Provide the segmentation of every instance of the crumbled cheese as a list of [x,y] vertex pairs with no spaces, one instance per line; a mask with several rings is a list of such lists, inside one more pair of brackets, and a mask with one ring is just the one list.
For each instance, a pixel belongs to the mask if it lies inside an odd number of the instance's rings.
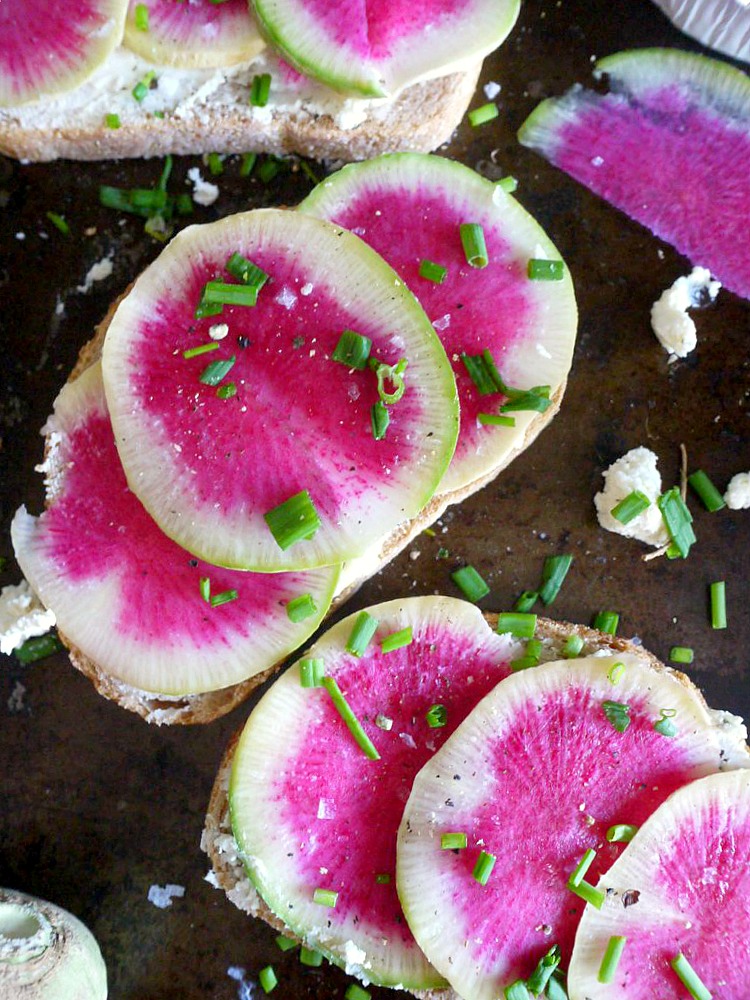
[[44,607],[25,579],[18,585],[5,586],[0,593],[0,652],[7,655],[22,645],[27,639],[45,634],[54,627],[56,619],[54,613]]
[[218,341],[224,339],[228,335],[229,329],[228,324],[224,323],[218,323],[220,324],[215,324],[209,327],[209,335],[210,339]]
[[501,93],[501,85],[494,81],[490,81],[484,85],[483,89],[487,100],[492,101]]
[[354,975],[361,974],[363,969],[371,967],[371,963],[366,962],[367,956],[366,951],[360,948],[351,940],[347,940],[344,945],[343,954],[345,965],[345,972],[349,975]]
[[106,256],[91,266],[85,277],[82,285],[77,286],[76,291],[82,294],[88,293],[95,282],[104,280],[110,276],[113,272],[112,256]]
[[743,472],[735,475],[730,481],[724,496],[725,502],[730,509],[745,509],[750,508],[750,472]]
[[653,331],[662,345],[674,357],[685,358],[697,345],[697,333],[695,323],[687,313],[688,309],[716,299],[722,283],[711,279],[710,272],[704,267],[694,267],[690,275],[678,278],[669,289],[665,290],[660,297],[653,305],[651,311],[651,323]]
[[[639,447],[628,452],[616,461],[603,473],[605,488],[594,497],[599,523],[607,530],[659,547],[667,543],[669,539],[661,514],[655,502],[662,491],[661,477],[657,469],[657,457],[650,449]],[[635,490],[640,490],[651,502],[650,506],[627,524],[623,524],[612,516],[611,511],[617,504]]]
[[219,195],[219,190],[218,186],[204,180],[198,167],[191,167],[187,173],[188,179],[193,183],[193,201],[202,206],[210,206],[216,201]]
[[185,894],[185,887],[173,884],[168,884],[162,887],[157,885],[150,886],[148,893],[148,900],[154,905],[159,908],[164,909],[171,906],[173,898],[182,898]]

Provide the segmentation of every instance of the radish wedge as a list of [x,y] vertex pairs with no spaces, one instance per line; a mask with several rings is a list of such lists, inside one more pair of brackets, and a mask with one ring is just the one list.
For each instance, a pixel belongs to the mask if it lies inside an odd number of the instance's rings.
[[[304,657],[322,659],[324,673],[334,678],[381,758],[369,759],[345,726],[325,688],[301,688],[299,662],[275,682],[251,714],[235,752],[229,792],[232,826],[248,875],[271,910],[305,943],[352,973],[372,982],[409,989],[431,989],[444,985],[441,977],[428,965],[407,928],[395,890],[395,836],[413,776],[487,691],[509,672],[509,661],[520,654],[522,642],[492,632],[475,606],[452,598],[413,598],[368,608],[379,625],[375,636],[360,659],[345,651],[358,613],[335,625]],[[412,643],[387,653],[380,652],[381,639],[411,626]],[[434,704],[445,706],[446,726],[431,729],[425,715]],[[332,910],[311,900],[316,887],[339,892]]]
[[[168,695],[204,693],[233,685],[272,667],[308,638],[328,609],[337,580],[337,568],[268,576],[221,569],[195,560],[160,531],[127,486],[116,451],[104,397],[98,362],[62,390],[46,428],[52,448],[47,464],[52,493],[50,507],[37,519],[20,509],[12,524],[13,545],[22,571],[45,604],[55,612],[59,628],[68,641],[106,673],[138,689]],[[315,612],[297,623],[290,620],[286,607],[290,599],[311,594]],[[237,599],[220,601],[234,590]],[[201,578],[210,581],[202,594]]]
[[[184,548],[214,564],[267,572],[336,564],[356,556],[403,521],[416,515],[432,496],[455,448],[458,418],[455,383],[446,355],[420,306],[389,266],[358,238],[334,226],[296,213],[270,209],[241,214],[181,232],[136,282],[113,316],[103,350],[104,382],[117,444],[130,486],[160,526]],[[374,438],[370,413],[378,398],[378,379],[372,369],[354,370],[331,358],[345,329],[372,339],[372,358],[393,368],[405,362],[402,398],[388,406],[390,425],[382,441]],[[204,286],[214,279],[243,291],[225,271],[227,260],[238,252],[271,276],[253,305],[225,305],[223,315],[194,319]],[[308,536],[292,542],[266,522],[288,513],[290,500],[307,519],[293,522]],[[218,350],[186,358],[184,352],[218,343]],[[226,377],[206,380],[216,361],[223,364]],[[396,383],[387,377],[382,385],[389,397],[397,395]],[[210,330],[229,329],[223,340],[211,341]],[[234,387],[232,398],[220,398],[222,384]]]
[[616,54],[599,61],[594,74],[609,80],[610,92],[603,96],[576,86],[562,97],[545,100],[522,125],[518,139],[674,246],[694,264],[706,267],[729,289],[746,298],[750,297],[750,251],[746,221],[750,194],[750,174],[745,167],[750,159],[750,79],[742,72],[714,59],[669,49],[647,49]]
[[[741,770],[704,777],[675,792],[646,822],[603,881],[612,892],[611,902],[598,912],[588,907],[578,928],[568,979],[569,1000],[662,1000],[682,1000],[689,996],[670,963],[682,953],[711,995],[722,1000],[745,1000],[750,994],[750,772]],[[603,953],[611,936],[624,936],[627,940],[610,985],[597,982]],[[622,907],[624,893],[639,892],[637,905]]]
[[[565,885],[581,857],[590,847],[598,853],[585,879],[591,883],[614,862],[623,845],[605,840],[606,829],[617,823],[640,825],[672,791],[691,780],[718,770],[725,756],[739,757],[744,732],[728,732],[710,715],[697,690],[663,667],[660,671],[629,654],[549,663],[517,673],[498,684],[416,777],[398,834],[397,887],[410,927],[426,956],[464,1000],[496,1000],[513,981],[528,978],[552,945],[560,946],[564,968],[571,953],[575,928],[586,904]],[[621,733],[605,715],[603,702],[628,705],[630,722]],[[471,876],[482,850],[497,859],[485,886]],[[448,832],[465,832],[469,846],[457,852],[441,849],[441,836]],[[666,709],[676,734],[669,738],[653,728]]]
[[750,62],[750,8],[746,0],[653,0],[681,31],[705,45],[730,57]]
[[400,0],[368,0],[355,4],[332,4],[327,0],[251,0],[263,31],[285,58],[303,72],[338,90],[370,97],[388,96],[419,80],[444,75],[460,68],[467,62],[486,55],[502,43],[514,25],[520,9],[519,0],[428,0],[417,5]]
[[13,107],[73,89],[101,65],[122,39],[128,0],[76,0],[72,3],[60,3],[54,0],[7,0],[0,4],[0,107]]
[[[561,281],[531,281],[527,275],[528,260],[542,256],[560,260],[560,255],[541,228],[510,195],[466,167],[440,157],[416,154],[398,154],[348,166],[320,183],[299,207],[300,211],[333,221],[357,233],[390,263],[421,302],[451,360],[459,391],[461,428],[455,454],[440,486],[440,493],[460,489],[499,470],[532,440],[558,407],[572,359],[577,315],[572,283],[566,269]],[[507,384],[521,389],[547,383],[554,404],[546,414],[529,410],[514,412],[515,427],[480,424],[477,415],[489,411],[495,415],[506,398],[503,394],[480,395],[459,355],[477,355],[490,350]],[[458,227],[467,221],[482,224],[490,262],[484,269],[468,266]],[[438,283],[419,276],[420,263],[427,260],[448,269],[444,280]]]
[[[130,0],[125,30],[124,42],[127,47],[149,61],[158,65],[188,68],[221,68],[252,59],[264,49],[265,44],[258,31],[256,23],[248,8],[247,0],[223,0],[218,4],[212,0],[192,0],[186,3],[173,0],[150,0],[145,4]],[[146,6],[148,11],[147,25],[140,20],[138,9]]]

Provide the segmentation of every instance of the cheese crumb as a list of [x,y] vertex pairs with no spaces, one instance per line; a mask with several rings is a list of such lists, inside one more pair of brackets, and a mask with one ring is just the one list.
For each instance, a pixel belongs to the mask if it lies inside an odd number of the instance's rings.
[[77,286],[76,291],[82,294],[88,293],[95,282],[104,280],[110,276],[113,272],[113,266],[111,257],[107,256],[92,265],[85,277],[82,285]]
[[687,315],[687,310],[715,299],[721,287],[721,282],[711,279],[710,272],[704,267],[694,267],[690,275],[678,278],[669,289],[665,290],[660,297],[653,305],[651,311],[651,323],[653,331],[662,345],[675,358],[683,358],[696,348],[697,342],[697,333],[695,324],[691,317]]
[[[642,447],[638,447],[631,450],[617,460],[603,473],[605,489],[595,495],[594,500],[599,522],[605,529],[659,548],[670,540],[656,501],[662,492],[661,477],[657,469],[657,457],[652,450]],[[611,510],[634,490],[639,490],[651,500],[651,505],[627,524],[623,524],[612,516]]]
[[724,496],[725,502],[729,508],[734,510],[750,508],[750,472],[743,472],[735,475],[730,481]]
[[168,884],[162,887],[157,885],[150,886],[148,893],[148,901],[152,903],[157,907],[163,909],[170,907],[172,903],[172,898],[182,898],[185,894],[185,887],[173,884]]
[[193,183],[193,192],[192,197],[194,202],[202,206],[210,206],[216,201],[219,195],[219,190],[218,186],[204,180],[198,167],[191,167],[187,173],[188,179]]
[[43,635],[53,628],[56,621],[54,613],[44,607],[25,579],[18,585],[5,586],[0,593],[0,652],[7,655],[22,645],[27,639]]

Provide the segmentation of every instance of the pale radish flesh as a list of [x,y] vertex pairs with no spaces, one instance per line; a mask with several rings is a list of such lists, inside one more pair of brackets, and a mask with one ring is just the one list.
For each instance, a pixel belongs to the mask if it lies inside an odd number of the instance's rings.
[[[571,954],[576,927],[586,904],[567,887],[566,882],[587,849],[597,853],[585,880],[594,884],[620,854],[623,845],[606,841],[606,832],[613,824],[641,825],[671,792],[693,779],[718,770],[727,752],[722,727],[711,715],[697,692],[671,672],[656,668],[629,654],[549,663],[517,673],[498,684],[416,777],[399,832],[397,868],[399,894],[411,929],[427,957],[465,1000],[494,1000],[516,979],[526,979],[553,944],[561,948],[563,969]],[[604,701],[628,705],[630,724],[620,733],[604,713]],[[471,875],[482,850],[497,858],[485,886]],[[440,848],[443,833],[465,832],[468,848],[455,852]],[[676,732],[671,738],[653,729],[665,709]],[[743,733],[738,732],[730,738],[738,755]]]
[[750,63],[750,9],[744,0],[653,0],[680,30],[707,46],[734,58]]
[[[579,925],[568,977],[569,1000],[686,1000],[690,995],[670,964],[681,953],[711,995],[722,1000],[745,1000],[750,994],[750,772],[743,769],[702,778],[675,792],[646,822],[601,883],[613,891],[610,903],[597,912],[588,908]],[[602,957],[611,936],[625,936],[626,942],[610,984],[598,982]],[[623,906],[624,893],[638,892],[637,905]]]
[[[118,449],[130,486],[167,534],[188,550],[212,563],[261,571],[310,568],[352,559],[402,522],[417,514],[432,496],[454,450],[458,420],[455,384],[447,358],[421,307],[392,270],[358,238],[330,224],[295,213],[269,209],[245,213],[181,232],[136,282],[113,316],[103,351],[104,381]],[[372,431],[371,412],[380,395],[373,369],[353,370],[331,357],[345,329],[372,339],[372,357],[392,367],[405,362],[402,398],[388,407],[391,419],[385,438],[377,440]],[[253,306],[225,306],[222,315],[195,319],[195,311],[207,281],[233,282],[224,265],[237,252],[270,275]],[[320,521],[313,534],[282,549],[264,516],[303,493]],[[219,398],[220,387],[200,381],[214,360],[233,365],[223,382],[234,387],[232,398]],[[211,329],[225,327],[217,350],[185,358],[185,352],[211,343]]]
[[[339,224],[356,233],[389,262],[420,301],[439,336],[452,365],[459,392],[461,427],[454,457],[440,485],[441,493],[461,488],[504,466],[548,418],[531,410],[514,412],[515,427],[480,424],[479,413],[497,414],[506,397],[500,393],[481,396],[460,357],[490,351],[507,385],[527,389],[540,384],[550,385],[551,396],[561,395],[572,359],[577,317],[573,286],[567,269],[560,281],[532,281],[527,276],[528,260],[541,257],[560,260],[560,255],[543,230],[508,193],[464,166],[440,157],[416,154],[397,154],[350,166],[327,178],[299,205],[299,210]],[[489,262],[485,268],[469,266],[460,239],[460,226],[470,221],[483,227]],[[423,260],[446,267],[445,279],[438,283],[419,275]]]
[[[54,610],[59,628],[68,641],[109,675],[138,689],[172,696],[202,693],[234,685],[275,665],[311,635],[328,609],[338,576],[337,567],[288,574],[262,575],[222,569],[193,558],[162,533],[127,486],[114,443],[103,392],[100,364],[94,365],[62,390],[46,428],[54,452],[48,460],[52,496],[49,508],[37,519],[20,509],[11,525],[14,547],[21,569],[46,606]],[[312,613],[299,622],[290,621],[287,603],[308,593],[312,600]],[[237,597],[212,606],[211,600],[235,592]]]

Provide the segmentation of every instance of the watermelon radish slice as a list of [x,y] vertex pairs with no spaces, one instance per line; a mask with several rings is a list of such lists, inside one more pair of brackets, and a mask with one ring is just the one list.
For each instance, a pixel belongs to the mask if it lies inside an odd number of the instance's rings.
[[[704,777],[678,790],[650,817],[604,879],[612,900],[598,912],[588,906],[580,923],[569,971],[568,985],[570,1000],[683,1000],[690,995],[669,964],[682,953],[711,995],[722,1000],[743,1000],[750,995],[750,775],[746,769]],[[597,982],[603,953],[611,936],[624,936],[627,940],[610,985]],[[637,906],[622,907],[625,892],[639,891]]]
[[[441,493],[459,489],[497,472],[534,437],[551,415],[527,410],[514,413],[515,427],[480,424],[479,413],[496,413],[506,397],[501,394],[481,395],[461,360],[461,354],[476,355],[489,348],[507,384],[521,389],[547,383],[558,406],[572,359],[577,317],[572,283],[566,270],[561,281],[531,281],[527,276],[528,260],[543,256],[559,260],[560,255],[541,228],[509,194],[466,167],[440,157],[417,154],[398,154],[348,166],[325,180],[299,205],[300,210],[339,224],[358,234],[390,263],[422,303],[451,361],[459,390],[461,429],[454,457],[440,485]],[[468,221],[482,224],[490,262],[486,268],[469,267],[461,244],[459,226]],[[425,259],[448,269],[441,284],[419,276],[420,265]]]
[[619,53],[597,62],[596,77],[607,77],[611,92],[601,95],[576,87],[560,98],[545,100],[524,123],[518,135],[521,143],[533,149],[668,242],[697,265],[709,268],[727,288],[746,298],[750,296],[750,253],[746,221],[750,192],[750,176],[745,168],[750,156],[750,81],[744,73],[713,59],[669,49],[650,49]]
[[750,8],[746,0],[653,0],[680,30],[707,46],[731,57],[750,62]]
[[344,5],[332,4],[326,0],[251,0],[261,27],[272,45],[298,69],[337,90],[372,97],[388,96],[415,82],[455,71],[467,62],[486,55],[502,43],[514,25],[519,13],[519,0],[431,0],[418,4],[405,3],[401,0],[362,0]]
[[148,0],[146,6],[148,10],[147,29],[142,28],[138,9],[144,6],[140,1],[130,0],[125,28],[124,44],[145,59],[158,65],[191,68],[224,67],[252,59],[266,46],[249,11],[247,0],[225,0],[218,4],[209,0],[192,0],[186,3],[173,0]]
[[71,90],[89,76],[119,44],[122,39],[128,0],[76,0],[72,3],[61,4],[53,0],[12,0],[0,5],[0,107],[14,107],[47,96]]
[[[523,644],[509,636],[493,633],[475,606],[443,596],[390,602],[367,609],[378,624],[377,633],[361,659],[345,651],[357,614],[338,622],[304,657],[322,659],[325,674],[333,676],[381,757],[369,760],[343,723],[325,689],[301,688],[299,662],[277,679],[250,716],[235,752],[229,795],[233,831],[249,876],[267,905],[302,940],[348,971],[372,982],[411,989],[431,989],[444,985],[442,979],[426,962],[405,923],[395,890],[396,832],[414,775],[487,691],[510,671],[509,661],[518,656]],[[412,627],[412,643],[384,654],[380,649],[382,637]],[[443,728],[430,728],[425,715],[435,703],[445,706],[447,723]],[[339,892],[335,908],[330,909],[311,900],[316,887]]]
[[[619,855],[623,845],[606,841],[605,833],[612,824],[641,824],[670,793],[687,782],[718,770],[725,754],[723,729],[711,716],[696,689],[670,671],[660,670],[628,654],[552,662],[514,674],[496,686],[417,776],[399,828],[397,866],[398,892],[410,926],[425,955],[464,1000],[496,1000],[513,981],[527,979],[552,945],[558,945],[566,968],[584,901],[565,886],[569,876],[589,847],[598,852],[586,880],[594,883]],[[629,725],[620,733],[604,713],[604,701],[629,706]],[[472,876],[482,850],[497,859],[485,886]],[[465,832],[468,847],[455,853],[440,847],[443,833]],[[665,709],[677,734],[669,738],[653,729]]]
[[[374,541],[420,511],[433,494],[455,447],[458,420],[455,383],[445,353],[419,304],[385,262],[355,236],[329,224],[295,213],[269,209],[245,213],[181,232],[137,281],[117,310],[108,331],[103,352],[104,382],[118,449],[130,486],[164,531],[192,553],[215,564],[261,571],[294,570],[338,563],[361,554]],[[385,438],[375,440],[370,413],[378,398],[378,380],[373,369],[354,370],[331,358],[345,329],[371,339],[373,359],[392,368],[406,361],[403,397],[389,406],[390,422]],[[237,252],[271,276],[258,294],[257,305],[225,305],[223,315],[194,319],[204,286],[210,281],[232,284],[224,264]],[[279,508],[284,516],[291,500],[306,516],[302,530],[313,534],[283,548],[264,517]],[[230,398],[220,398],[220,387],[200,381],[215,360],[231,366],[231,376],[220,380],[236,390]],[[217,350],[187,359],[184,353],[211,343],[212,328],[228,329]],[[384,379],[386,395],[397,395],[396,383]]]
[[[231,686],[278,663],[313,632],[328,609],[338,576],[335,568],[269,576],[221,569],[199,562],[161,533],[127,486],[116,451],[105,402],[100,367],[98,362],[62,390],[46,429],[53,446],[49,479],[53,491],[49,508],[37,519],[20,509],[12,524],[13,543],[21,569],[44,603],[55,612],[59,628],[69,642],[110,675],[138,689],[168,695],[203,693]],[[290,600],[310,593],[316,608],[313,614],[294,624],[285,608]],[[212,606],[201,594],[201,579],[207,579],[213,599],[236,590],[237,598]]]

